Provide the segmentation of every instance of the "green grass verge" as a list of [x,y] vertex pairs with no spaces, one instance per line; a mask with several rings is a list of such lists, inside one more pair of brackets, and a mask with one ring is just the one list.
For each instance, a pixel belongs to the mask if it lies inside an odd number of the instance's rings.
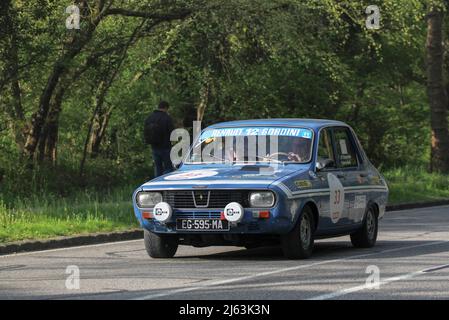
[[[131,196],[134,186],[115,189],[105,194],[93,191],[85,191],[63,198],[44,193],[25,198],[4,199],[0,194],[0,243],[4,243],[21,240],[32,239],[43,239],[61,236],[99,232],[118,231],[138,227],[133,211],[131,201]],[[422,169],[410,168],[400,168],[383,172],[390,188],[390,196],[389,203],[394,204],[442,199],[449,199],[449,175],[431,174]]]
[[402,168],[393,169],[383,172],[383,174],[388,183],[390,189],[389,200],[389,204],[396,204],[416,202],[438,200],[445,199],[449,199],[449,175],[445,175],[434,173],[428,173],[425,169],[404,167]]
[[69,235],[93,233],[98,232],[120,231],[138,227],[134,214],[131,201],[132,188],[122,188],[100,196],[97,192],[80,192],[73,196],[62,198],[46,195],[35,196],[25,199],[20,198],[12,199],[0,199],[0,243],[31,239],[43,239]]

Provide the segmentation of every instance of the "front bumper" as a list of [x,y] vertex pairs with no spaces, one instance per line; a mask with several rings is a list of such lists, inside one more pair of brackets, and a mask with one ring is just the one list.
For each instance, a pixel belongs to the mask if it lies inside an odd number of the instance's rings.
[[279,208],[271,208],[269,218],[259,218],[253,217],[253,212],[262,210],[260,209],[245,209],[242,221],[236,224],[230,223],[230,229],[225,231],[189,231],[176,229],[176,219],[182,218],[195,219],[220,219],[221,213],[219,210],[200,209],[194,210],[186,210],[174,209],[173,215],[169,221],[162,223],[154,219],[146,219],[142,218],[142,212],[139,208],[135,207],[135,214],[140,222],[142,227],[151,232],[163,234],[283,234],[288,232],[292,226],[292,218],[285,216],[277,215]]

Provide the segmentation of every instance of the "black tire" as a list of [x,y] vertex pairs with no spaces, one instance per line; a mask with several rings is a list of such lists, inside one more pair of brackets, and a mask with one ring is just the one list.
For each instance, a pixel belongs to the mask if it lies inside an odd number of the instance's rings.
[[149,230],[144,230],[144,238],[145,248],[149,256],[153,258],[172,258],[175,254],[177,250],[178,246],[178,237],[171,235],[160,235],[147,231]]
[[281,244],[283,253],[286,258],[291,259],[305,259],[311,256],[314,246],[314,240],[313,235],[315,223],[314,218],[312,211],[310,207],[306,206],[303,211],[295,227],[287,234],[281,236]]
[[376,244],[378,232],[378,217],[375,208],[371,205],[366,212],[364,220],[363,225],[359,230],[355,232],[350,235],[351,241],[354,247],[361,248],[371,248]]

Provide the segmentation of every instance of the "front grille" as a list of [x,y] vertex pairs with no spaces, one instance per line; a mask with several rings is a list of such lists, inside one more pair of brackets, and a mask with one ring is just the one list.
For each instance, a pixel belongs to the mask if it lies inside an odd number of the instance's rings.
[[258,222],[250,222],[248,226],[248,230],[251,231],[256,231],[260,230],[260,227]]
[[192,194],[193,192],[194,203],[196,207],[207,207],[209,202],[209,191],[193,191]]
[[177,212],[176,213],[176,218],[193,219],[220,219],[221,217],[221,213],[219,212],[183,212],[179,211]]
[[171,191],[164,191],[163,194],[164,201],[168,203],[175,208],[187,209],[192,208],[218,208],[223,209],[229,202],[238,202],[244,207],[248,207],[248,191],[240,190],[195,190],[191,191],[181,190],[183,191],[176,190]]

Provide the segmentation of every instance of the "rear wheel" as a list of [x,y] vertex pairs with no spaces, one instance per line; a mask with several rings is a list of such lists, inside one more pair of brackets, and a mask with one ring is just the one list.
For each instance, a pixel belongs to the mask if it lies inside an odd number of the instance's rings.
[[378,218],[374,207],[370,206],[365,216],[362,228],[355,232],[350,235],[351,241],[354,247],[361,248],[369,248],[374,246],[377,240],[378,228]]
[[298,222],[292,231],[287,234],[282,236],[281,239],[282,249],[285,256],[289,259],[304,259],[310,257],[313,251],[314,243],[313,233],[315,224],[312,211],[310,207],[306,206],[303,210]]
[[149,256],[153,258],[172,258],[175,254],[177,250],[178,246],[178,237],[171,235],[165,235],[161,234],[161,235],[153,233],[147,230],[144,230],[144,238],[145,248]]

